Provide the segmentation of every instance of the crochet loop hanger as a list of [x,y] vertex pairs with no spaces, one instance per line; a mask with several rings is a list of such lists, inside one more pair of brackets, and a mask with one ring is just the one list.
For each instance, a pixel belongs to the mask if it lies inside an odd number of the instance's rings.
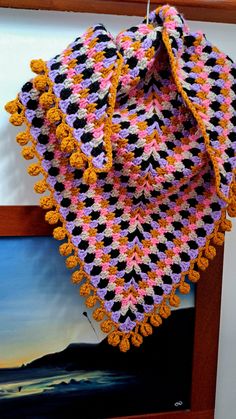
[[147,24],[149,24],[149,20],[150,8],[150,4],[151,0],[147,0],[147,4],[146,17]]

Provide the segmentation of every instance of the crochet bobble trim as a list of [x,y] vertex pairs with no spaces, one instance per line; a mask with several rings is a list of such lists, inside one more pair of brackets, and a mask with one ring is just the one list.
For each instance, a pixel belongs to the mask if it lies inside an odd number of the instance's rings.
[[[100,323],[101,331],[108,334],[108,343],[113,346],[118,346],[123,353],[130,349],[130,344],[139,347],[143,341],[143,337],[153,334],[153,327],[157,327],[162,324],[162,319],[168,317],[171,313],[170,306],[179,307],[180,299],[176,294],[177,289],[183,294],[189,294],[190,286],[185,280],[186,275],[194,283],[200,279],[199,270],[205,270],[216,254],[215,246],[223,245],[225,231],[230,231],[232,226],[231,221],[226,218],[226,212],[231,217],[236,217],[236,172],[234,172],[234,178],[231,184],[227,208],[222,210],[220,219],[215,225],[214,231],[207,237],[205,246],[200,248],[198,257],[191,262],[189,270],[182,273],[180,282],[174,285],[171,293],[165,296],[161,304],[155,306],[152,314],[146,313],[144,320],[138,323],[133,331],[125,334],[118,330],[118,325],[112,321],[104,307],[104,303],[96,294],[96,289],[91,285],[89,277],[83,269],[83,262],[77,257],[77,248],[73,245],[71,235],[66,229],[66,224],[60,213],[59,204],[55,201],[53,191],[47,181],[47,174],[42,165],[42,159],[36,149],[36,142],[30,133],[30,126],[24,115],[25,110],[18,97],[5,106],[6,110],[11,114],[10,121],[13,125],[19,126],[24,122],[27,126],[27,130],[16,135],[16,140],[19,145],[23,146],[22,155],[25,159],[29,160],[35,157],[39,160],[31,164],[27,169],[30,176],[43,175],[43,179],[36,182],[34,186],[35,192],[41,194],[48,190],[50,195],[41,197],[39,205],[46,210],[45,219],[48,223],[57,225],[53,231],[53,237],[58,240],[67,240],[59,246],[59,253],[66,258],[66,266],[70,269],[76,269],[72,274],[71,279],[73,284],[80,284],[80,295],[86,298],[86,306],[91,309],[99,302],[100,306],[93,311],[93,318]],[[50,84],[49,91],[42,94],[40,101],[42,106],[47,107],[55,103],[55,108],[51,108],[47,115],[52,122],[62,116],[55,97],[52,92],[52,88]],[[171,50],[168,35],[164,31],[163,39],[170,56],[171,64],[176,84],[179,90],[188,104],[202,129],[202,124],[196,110],[189,101],[184,92],[177,77],[175,63]],[[109,162],[107,168],[111,166],[111,146],[109,142],[109,138],[111,127],[110,123],[112,111],[116,96],[116,87],[121,69],[121,59],[113,80],[115,80],[111,94],[108,127],[106,133],[106,142],[109,158]],[[217,188],[220,197],[218,173],[215,158],[209,144],[209,139],[203,129],[207,150],[212,160],[215,169]],[[38,74],[45,70],[45,63],[41,60],[33,60],[30,67]],[[64,133],[71,130],[63,120],[57,129],[57,136],[65,140]],[[87,182],[94,182],[96,174],[94,169],[90,167],[85,171],[84,176]],[[48,77],[40,75],[34,79],[39,89],[49,83]],[[69,135],[68,144],[62,143],[65,148],[70,146],[70,133]],[[31,146],[25,145],[31,142]]]
[[[53,84],[49,77],[46,64],[40,59],[31,61],[31,69],[37,74],[41,74],[34,78],[33,83],[36,89],[40,91],[45,91],[46,87],[48,91],[41,94],[39,102],[42,107],[47,110],[46,117],[51,124],[58,123],[56,130],[56,135],[61,142],[60,147],[63,152],[72,153],[70,157],[70,165],[78,169],[85,168],[86,162],[88,167],[84,171],[83,179],[86,183],[91,184],[95,183],[97,179],[96,173],[107,171],[112,167],[112,147],[110,139],[112,132],[112,118],[116,97],[116,92],[122,68],[123,58],[119,52],[117,63],[117,70],[115,71],[111,81],[110,95],[107,112],[108,117],[106,119],[104,135],[104,146],[107,158],[107,164],[102,168],[95,168],[92,163],[92,159],[86,156],[80,149],[81,144],[73,138],[73,131],[66,121],[66,116],[60,109],[59,105],[60,99],[53,93]],[[23,119],[16,116],[9,120],[15,125],[21,125]],[[7,109],[5,110],[11,109],[11,105],[7,104]]]

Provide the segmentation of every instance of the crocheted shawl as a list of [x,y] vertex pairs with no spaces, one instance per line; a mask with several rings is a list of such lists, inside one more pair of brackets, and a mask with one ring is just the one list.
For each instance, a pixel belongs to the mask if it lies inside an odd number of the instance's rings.
[[34,190],[41,194],[40,206],[47,210],[45,217],[48,223],[56,225],[53,232],[55,239],[64,240],[59,248],[61,255],[66,256],[66,266],[72,270],[72,282],[79,285],[80,294],[86,297],[85,305],[93,309],[93,318],[101,322],[101,330],[108,334],[108,342],[126,352],[132,345],[141,346],[144,336],[148,336],[171,312],[171,306],[177,307],[181,301],[175,290],[185,294],[190,291],[190,281],[196,282],[216,252],[215,246],[223,243],[225,231],[231,229],[231,222],[225,216],[236,216],[235,150],[236,146],[236,66],[230,58],[209,41],[201,31],[191,33],[181,13],[167,4],[156,9],[143,22],[120,33],[115,39],[101,23],[91,27],[58,55],[48,61],[33,60],[30,67],[37,75],[24,85],[16,98],[5,106],[10,115],[10,122],[16,125],[26,124],[26,130],[17,134],[17,141],[21,146],[24,159],[36,159],[28,168],[29,175],[42,177],[35,183]]

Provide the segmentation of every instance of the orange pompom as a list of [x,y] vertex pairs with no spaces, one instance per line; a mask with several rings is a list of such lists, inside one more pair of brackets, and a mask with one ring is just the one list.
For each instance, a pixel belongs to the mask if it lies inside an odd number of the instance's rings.
[[64,123],[62,123],[58,125],[56,129],[56,134],[57,138],[62,139],[69,136],[70,132],[69,127]]
[[233,185],[232,189],[232,193],[233,193],[231,197],[230,202],[227,207],[227,211],[229,216],[232,217],[236,217],[236,194],[234,192],[236,188],[236,186],[235,188],[236,182],[234,182]]
[[63,240],[66,236],[66,232],[65,228],[61,227],[56,227],[55,229],[54,227],[53,233],[53,237],[58,240]]
[[30,65],[31,69],[34,73],[39,74],[45,72],[46,68],[46,63],[41,59],[33,59],[32,61],[31,59]]
[[46,76],[42,75],[38,75],[40,76],[36,76],[33,81],[34,87],[36,89],[39,91],[44,91],[46,89],[47,85],[47,80]]
[[54,104],[54,95],[52,93],[46,92],[42,94],[39,100],[39,102],[42,108],[47,109]]
[[90,308],[94,307],[97,301],[97,298],[95,296],[91,296],[87,298],[86,303],[85,303],[88,308]]
[[57,123],[61,121],[62,115],[62,114],[60,110],[54,107],[52,108],[50,108],[47,112],[46,117],[50,123]]
[[66,264],[67,268],[71,269],[75,268],[78,264],[78,259],[77,257],[72,255],[73,256],[69,256],[66,260]]
[[119,345],[119,346],[121,352],[126,352],[130,349],[130,345],[129,340],[128,338],[123,337]]
[[171,312],[170,307],[166,304],[162,304],[159,310],[159,315],[164,318],[166,318],[170,316]]
[[10,123],[11,123],[15,126],[19,126],[23,124],[25,117],[24,119],[24,115],[21,111],[21,113],[16,113],[12,114],[10,118],[9,119]]
[[37,182],[36,182],[34,186],[34,188],[35,192],[41,194],[45,192],[48,188],[47,184],[45,180],[41,180]]
[[51,209],[54,205],[53,199],[49,196],[47,197],[41,197],[40,200],[40,206],[44,209]]
[[94,310],[93,314],[93,318],[97,321],[99,321],[103,320],[103,319],[105,315],[105,311],[101,308],[96,308],[98,309]]
[[84,160],[81,153],[80,152],[77,152],[73,153],[70,157],[70,165],[73,167],[77,167],[75,168],[79,169],[83,168],[84,164]]
[[73,256],[69,256],[66,260],[66,264],[67,268],[72,269],[76,267],[78,263],[78,259],[77,257],[72,255]]
[[23,146],[27,144],[32,138],[30,134],[26,132],[21,132],[17,134],[16,139],[17,143],[21,146]]
[[61,246],[60,244],[59,251],[62,256],[67,256],[72,253],[73,248],[72,244],[71,244],[67,242],[68,243],[63,243]]
[[225,219],[221,222],[221,226],[220,224],[222,230],[225,231],[231,231],[232,227],[232,223],[231,220],[227,219]]
[[162,324],[162,320],[160,316],[157,314],[153,314],[150,318],[150,323],[155,327],[157,327]]
[[22,157],[23,156],[26,160],[30,160],[34,158],[35,154],[35,152],[34,147],[31,147],[27,146],[25,147],[21,150]]
[[151,335],[153,332],[152,326],[148,323],[145,323],[140,326],[140,331],[142,335],[146,337],[147,336]]
[[80,283],[83,279],[84,277],[84,273],[81,271],[80,270],[73,272],[73,274],[71,275],[71,279],[74,284]]
[[48,223],[52,225],[57,223],[59,220],[59,216],[57,212],[55,211],[48,211],[45,215],[45,219]]
[[178,307],[180,304],[180,298],[175,294],[171,295],[170,294],[169,303],[170,305],[174,307]]
[[207,258],[203,257],[199,257],[197,261],[197,264],[198,268],[204,271],[209,265],[209,260]]
[[84,173],[83,176],[83,178],[84,182],[90,185],[95,184],[97,180],[97,176],[95,171],[91,168],[87,168]]
[[36,176],[40,174],[41,172],[41,168],[39,163],[33,163],[29,166],[28,166],[27,170],[29,175],[32,176]]
[[193,282],[197,282],[200,278],[200,276],[199,272],[195,271],[196,270],[191,270],[188,274],[188,276],[189,280]]
[[236,217],[236,207],[235,203],[232,203],[228,205],[227,210],[229,216],[232,217]]
[[233,194],[236,195],[236,184],[235,180],[232,184],[231,189]]
[[115,346],[119,345],[120,341],[120,335],[116,332],[112,332],[112,333],[108,335],[108,342],[110,345],[115,347]]
[[18,112],[18,100],[16,99],[11,101],[10,101],[5,105],[5,109],[8,113],[13,114]]
[[105,333],[109,333],[112,330],[113,326],[113,322],[110,320],[106,320],[102,322],[100,326],[102,331]]
[[208,245],[205,250],[205,255],[208,259],[212,260],[215,256],[216,254],[216,250],[214,246]]
[[60,147],[63,152],[70,153],[75,149],[75,140],[70,136],[63,138],[61,142]]
[[218,232],[213,238],[213,242],[216,246],[217,245],[221,246],[224,242],[224,234],[220,232]]
[[91,286],[87,283],[83,283],[85,284],[81,285],[80,290],[80,295],[82,296],[86,296],[90,295],[91,291]]
[[143,338],[140,334],[136,333],[132,336],[131,340],[132,344],[136,347],[140,347],[143,342]]
[[185,282],[181,282],[183,283],[180,283],[179,287],[179,291],[183,294],[187,294],[189,293],[191,288],[190,286],[191,285]]

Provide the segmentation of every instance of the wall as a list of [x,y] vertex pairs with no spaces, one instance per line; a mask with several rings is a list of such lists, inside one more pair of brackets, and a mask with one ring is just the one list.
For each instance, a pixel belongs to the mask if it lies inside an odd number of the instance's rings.
[[[48,59],[57,53],[93,23],[103,22],[110,32],[115,35],[121,30],[140,21],[140,18],[102,15],[29,11],[0,9],[0,51],[1,61],[0,84],[0,177],[2,181],[0,185],[0,205],[10,205],[19,204],[23,205],[38,204],[38,196],[32,191],[35,180],[26,173],[27,162],[20,157],[18,147],[15,141],[16,129],[8,124],[6,114],[3,110],[4,104],[15,97],[16,93],[25,81],[32,76],[28,63],[33,58],[39,58]],[[236,258],[234,254],[236,247],[236,222],[234,222],[234,231],[227,237],[225,252],[220,338],[218,375],[217,386],[216,413],[215,419],[236,419],[236,402],[235,398],[236,388],[236,324],[235,320],[236,316],[235,300],[236,290],[235,276],[236,268]],[[199,29],[205,32],[206,36],[233,59],[236,60],[236,25],[195,22],[189,22],[190,27],[193,31]]]

